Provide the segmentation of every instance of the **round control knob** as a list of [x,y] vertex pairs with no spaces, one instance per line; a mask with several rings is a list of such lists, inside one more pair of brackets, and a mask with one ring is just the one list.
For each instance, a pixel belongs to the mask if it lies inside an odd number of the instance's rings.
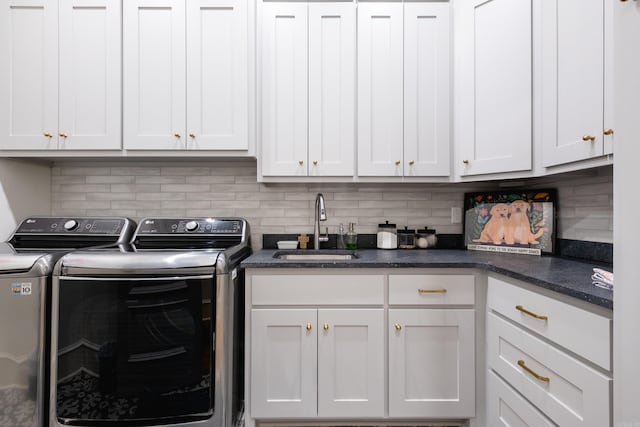
[[191,232],[197,230],[199,225],[198,222],[194,221],[190,221],[186,223],[185,226],[186,231]]
[[71,231],[77,228],[78,226],[78,222],[75,220],[69,220],[64,223],[64,229],[68,231]]

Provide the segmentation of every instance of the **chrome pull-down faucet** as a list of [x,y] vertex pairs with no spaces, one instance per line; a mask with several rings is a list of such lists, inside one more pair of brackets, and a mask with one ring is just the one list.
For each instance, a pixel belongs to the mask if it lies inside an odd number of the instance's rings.
[[315,200],[315,204],[314,233],[314,249],[320,249],[320,241],[324,242],[328,241],[328,236],[320,236],[320,221],[326,221],[327,219],[324,197],[323,197],[322,193],[318,193]]

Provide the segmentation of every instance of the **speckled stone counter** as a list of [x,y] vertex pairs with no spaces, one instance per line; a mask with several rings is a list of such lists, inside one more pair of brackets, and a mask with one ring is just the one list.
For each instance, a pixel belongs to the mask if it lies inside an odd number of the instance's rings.
[[475,268],[497,273],[600,306],[613,309],[613,292],[594,286],[591,280],[593,267],[600,267],[611,271],[611,267],[553,257],[541,257],[525,255],[480,252],[461,250],[385,250],[367,249],[357,251],[358,258],[350,260],[331,261],[321,260],[282,260],[272,257],[278,250],[266,250],[258,251],[241,263],[243,268]]

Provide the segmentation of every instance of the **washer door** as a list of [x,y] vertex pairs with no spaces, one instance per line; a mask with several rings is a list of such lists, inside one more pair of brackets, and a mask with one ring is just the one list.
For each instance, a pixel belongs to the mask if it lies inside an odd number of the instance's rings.
[[60,422],[128,421],[148,425],[150,420],[158,420],[157,425],[205,419],[213,415],[213,340],[215,324],[215,297],[213,276],[181,277],[133,277],[129,278],[92,278],[64,277],[60,279],[57,289],[58,312],[56,382],[56,416]]

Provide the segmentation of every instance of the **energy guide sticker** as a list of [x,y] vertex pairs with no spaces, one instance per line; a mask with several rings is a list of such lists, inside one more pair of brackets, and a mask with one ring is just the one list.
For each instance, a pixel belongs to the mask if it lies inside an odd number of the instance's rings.
[[11,286],[11,291],[12,295],[31,295],[32,293],[32,283],[28,282],[23,282],[25,283],[12,283]]

